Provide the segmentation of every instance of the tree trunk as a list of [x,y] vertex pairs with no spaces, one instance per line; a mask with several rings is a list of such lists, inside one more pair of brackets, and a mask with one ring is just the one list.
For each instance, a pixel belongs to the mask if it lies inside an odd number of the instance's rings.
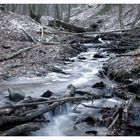
[[66,22],[69,22],[70,18],[70,14],[71,4],[67,4],[67,15]]
[[121,4],[119,4],[119,19],[118,17],[119,21],[120,29],[123,29],[124,28],[122,16],[122,10],[123,8]]
[[131,24],[131,28],[133,28],[138,20],[140,20],[140,4],[138,4],[137,7],[137,14],[135,19]]

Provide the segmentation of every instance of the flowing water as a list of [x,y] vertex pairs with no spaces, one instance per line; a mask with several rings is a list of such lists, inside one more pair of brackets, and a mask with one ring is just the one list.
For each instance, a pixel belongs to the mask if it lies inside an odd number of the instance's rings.
[[[26,93],[26,96],[39,97],[40,97],[41,94],[47,90],[50,90],[56,94],[54,95],[64,95],[66,91],[69,84],[72,84],[80,90],[87,91],[91,93],[101,94],[101,93],[105,92],[103,91],[91,88],[92,85],[98,82],[102,81],[108,85],[110,86],[114,86],[115,84],[107,78],[100,78],[98,75],[98,70],[101,70],[102,68],[103,63],[109,58],[109,56],[105,51],[104,54],[105,58],[103,58],[93,59],[93,55],[97,52],[102,51],[94,48],[94,44],[84,44],[88,46],[88,50],[89,51],[80,53],[77,57],[72,58],[70,58],[74,60],[74,62],[66,62],[68,63],[64,65],[60,64],[56,67],[60,68],[67,73],[66,75],[58,73],[52,72],[46,75],[46,77],[28,78],[29,79],[22,77],[16,79],[12,79],[1,84],[0,86],[2,93],[0,96],[4,96],[8,94],[7,89],[7,87],[16,88],[18,88]],[[50,112],[46,113],[46,118],[47,116],[50,121],[51,122],[46,125],[46,124],[43,125],[40,130],[32,133],[32,135],[41,135],[39,136],[48,135],[46,136],[52,135],[56,136],[61,135],[80,135],[88,135],[84,132],[91,130],[96,130],[98,133],[98,135],[105,135],[107,131],[108,130],[104,127],[94,127],[85,123],[80,123],[75,126],[73,122],[80,121],[81,121],[83,117],[90,116],[92,115],[100,117],[101,116],[99,112],[99,110],[94,109],[86,108],[81,105],[79,105],[74,109],[76,105],[74,104],[65,104],[65,105],[58,107],[53,114]],[[93,102],[89,101],[88,102],[84,102],[84,104],[103,106],[116,106],[114,105],[122,103],[115,98],[110,98],[112,99],[101,99]],[[83,56],[87,58],[83,60],[78,59],[78,56]]]

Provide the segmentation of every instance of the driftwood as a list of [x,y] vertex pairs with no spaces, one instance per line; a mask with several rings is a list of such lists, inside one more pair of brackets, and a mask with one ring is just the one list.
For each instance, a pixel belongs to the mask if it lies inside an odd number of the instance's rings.
[[[12,108],[25,107],[30,106],[34,106],[42,104],[50,104],[58,102],[66,102],[64,103],[69,102],[79,101],[86,100],[101,99],[102,97],[98,95],[94,95],[90,96],[86,95],[87,96],[83,96],[69,97],[59,98],[54,100],[50,100],[46,99],[45,101],[45,99],[42,101],[33,102],[27,103],[22,103],[14,105],[13,104]],[[11,108],[12,107],[10,107],[4,107],[0,108],[1,109],[6,108],[4,109]]]
[[1,133],[0,132],[0,136],[14,136],[19,135],[26,132],[32,131],[39,130],[39,126],[38,128],[37,124],[33,123],[25,123],[27,124],[23,124],[10,129]]

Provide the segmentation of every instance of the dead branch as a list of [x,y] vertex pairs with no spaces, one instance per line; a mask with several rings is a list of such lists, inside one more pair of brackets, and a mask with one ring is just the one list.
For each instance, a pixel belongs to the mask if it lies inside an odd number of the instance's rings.
[[[45,100],[44,98],[44,101],[40,101],[28,103],[22,103],[14,105],[13,108],[21,107],[25,106],[24,107],[30,106],[34,106],[42,104],[50,104],[58,102],[66,102],[64,103],[69,102],[79,101],[86,100],[99,99],[103,97],[96,95],[88,96],[87,94],[86,96],[82,96],[70,97],[66,97],[53,100],[49,100],[47,99]],[[5,108],[9,108],[7,107],[2,107],[1,109]]]
[[82,106],[89,108],[102,109],[113,109],[113,107],[103,107],[91,106],[83,104],[80,105],[84,105]]
[[[25,52],[30,51],[30,50],[35,48],[40,47],[40,44],[42,46],[45,45],[43,46],[48,45],[60,45],[60,43],[46,42],[42,43],[39,43],[30,47],[25,48],[21,49],[14,53],[9,56],[5,57],[6,58],[1,58],[0,61],[1,62],[11,59],[12,59]],[[42,45],[42,44],[43,44],[44,45]],[[62,45],[62,44],[61,43],[61,45]]]
[[4,132],[0,133],[0,136],[13,136],[21,134],[25,132],[39,130],[39,126],[38,128],[37,124],[31,122],[29,123],[23,124],[10,129]]
[[21,28],[20,29],[31,39],[34,43],[38,43],[37,42],[34,38],[34,37],[31,36],[25,29]]
[[4,58],[1,58],[0,61],[1,62],[11,59],[16,57],[22,53],[30,50],[36,47],[39,47],[37,46],[41,44],[37,44],[36,46],[29,47],[21,49],[11,55]]
[[108,129],[110,129],[114,126],[117,121],[119,117],[119,112],[115,117],[110,125],[109,125]]
[[128,118],[128,114],[131,106],[132,106],[134,102],[136,97],[134,96],[133,96],[128,100],[126,101],[125,106],[123,110],[123,115],[122,120],[125,122],[127,122]]
[[140,56],[140,53],[136,53],[138,54],[126,54],[116,55],[116,57],[130,57],[128,56],[133,57]]

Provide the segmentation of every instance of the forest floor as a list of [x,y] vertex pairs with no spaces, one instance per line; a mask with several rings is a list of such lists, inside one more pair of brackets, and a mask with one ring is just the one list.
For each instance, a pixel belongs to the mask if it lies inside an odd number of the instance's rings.
[[[23,15],[23,16],[16,14],[8,12],[4,13],[0,11],[0,49],[1,47],[0,56],[1,61],[0,64],[0,74],[2,78],[5,74],[7,77],[12,76],[16,76],[20,77],[24,76],[27,77],[42,76],[46,74],[47,72],[52,70],[55,64],[55,63],[62,62],[61,60],[65,60],[70,61],[68,58],[73,56],[80,52],[78,52],[78,50],[72,47],[66,42],[68,40],[65,38],[70,38],[71,35],[64,35],[58,34],[54,35],[48,34],[43,33],[43,38],[41,37],[41,33],[42,25],[27,17]],[[5,61],[2,61],[3,58],[6,58],[10,56],[16,52],[20,50],[28,48],[28,47],[32,47],[31,51],[27,51],[22,53],[16,57]],[[50,45],[46,44],[37,44],[31,39],[32,35],[36,40],[36,38],[45,41],[50,42],[54,42]],[[58,31],[53,28],[46,26],[44,30],[44,32],[48,33]],[[61,44],[55,45],[55,41],[57,43],[61,42]]]

